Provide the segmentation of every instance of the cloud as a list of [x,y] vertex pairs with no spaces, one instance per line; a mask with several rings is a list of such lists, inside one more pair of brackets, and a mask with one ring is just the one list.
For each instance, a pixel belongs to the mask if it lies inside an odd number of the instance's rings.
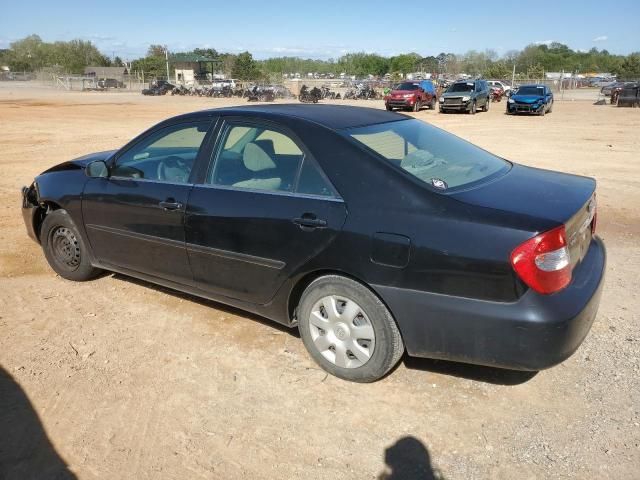
[[594,38],[593,37],[593,42],[603,42],[608,40],[608,36],[604,35],[600,35],[602,36],[598,36]]
[[538,41],[532,42],[536,45],[543,45],[543,44],[548,46],[549,45],[555,41],[553,40],[541,40],[543,41]]

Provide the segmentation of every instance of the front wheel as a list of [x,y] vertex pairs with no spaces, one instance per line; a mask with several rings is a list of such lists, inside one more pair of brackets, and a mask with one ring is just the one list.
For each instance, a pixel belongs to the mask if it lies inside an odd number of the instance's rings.
[[419,112],[421,108],[421,104],[420,100],[416,100],[416,101],[414,105],[414,112]]
[[393,108],[391,106],[387,105],[385,106],[387,111],[393,111]]
[[490,99],[488,98],[487,97],[485,105],[483,106],[483,110],[484,112],[488,112],[490,107]]
[[362,284],[342,276],[330,275],[319,278],[311,283],[303,294],[297,312],[300,332],[304,345],[315,362],[327,372],[346,380],[358,382],[371,382],[381,378],[398,363],[404,351],[404,346],[397,326],[390,312],[377,296]]
[[75,225],[71,218],[65,210],[59,209],[48,214],[45,218],[41,228],[40,239],[46,259],[53,270],[63,278],[76,281],[84,281],[92,279],[100,274],[101,270],[93,267],[90,261],[86,242]]
[[476,102],[474,101],[473,101],[469,110],[469,112],[471,115],[475,115],[477,110]]

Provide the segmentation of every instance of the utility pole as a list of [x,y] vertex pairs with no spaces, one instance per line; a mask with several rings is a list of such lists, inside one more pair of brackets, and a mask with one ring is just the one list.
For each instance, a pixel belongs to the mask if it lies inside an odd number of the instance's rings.
[[168,52],[168,48],[166,44],[165,46],[164,45],[165,49],[166,69],[166,79],[168,83],[169,81],[169,69]]

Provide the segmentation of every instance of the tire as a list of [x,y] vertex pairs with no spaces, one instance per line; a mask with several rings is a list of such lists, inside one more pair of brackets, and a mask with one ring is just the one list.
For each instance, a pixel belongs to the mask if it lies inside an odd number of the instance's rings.
[[[329,373],[345,380],[364,383],[376,381],[389,372],[399,361],[404,351],[404,345],[398,328],[390,312],[378,297],[362,284],[348,278],[336,275],[327,275],[319,278],[310,284],[302,295],[297,311],[298,327],[304,344],[311,357],[322,368]],[[347,310],[356,317],[348,316]],[[330,315],[332,307],[336,314]],[[357,327],[363,333],[357,334]]]
[[421,108],[421,103],[418,99],[414,105],[413,110],[415,112],[419,112]]
[[393,111],[393,108],[391,106],[387,105],[385,107],[387,111]]
[[539,115],[543,117],[544,115],[545,117],[546,111],[546,105],[543,105],[540,111]]
[[553,102],[552,100],[549,106],[549,108],[547,112],[548,113],[552,113],[553,107]]
[[476,101],[473,101],[471,107],[468,114],[475,115],[477,110]]
[[429,109],[434,110],[435,110],[436,106],[436,101],[433,97],[429,105]]
[[86,242],[75,225],[71,218],[65,210],[59,209],[48,214],[42,223],[40,238],[45,256],[50,266],[57,274],[66,279],[76,281],[86,281],[94,278],[100,274],[101,270],[92,266],[90,261]]
[[483,112],[488,112],[490,107],[490,98],[487,98],[486,101],[485,105],[482,108]]

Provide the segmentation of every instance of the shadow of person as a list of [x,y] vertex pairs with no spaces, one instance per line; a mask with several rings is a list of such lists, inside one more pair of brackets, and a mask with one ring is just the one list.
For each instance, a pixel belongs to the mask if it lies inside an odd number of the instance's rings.
[[48,438],[41,423],[28,398],[16,381],[10,374],[0,367],[0,480],[28,480],[33,479],[70,480],[76,478],[74,474],[68,470],[67,466],[57,453]]
[[442,480],[445,478],[438,472],[433,470],[428,451],[421,441],[412,436],[407,436],[400,439],[385,450],[385,461],[387,468],[378,476],[378,480]]

